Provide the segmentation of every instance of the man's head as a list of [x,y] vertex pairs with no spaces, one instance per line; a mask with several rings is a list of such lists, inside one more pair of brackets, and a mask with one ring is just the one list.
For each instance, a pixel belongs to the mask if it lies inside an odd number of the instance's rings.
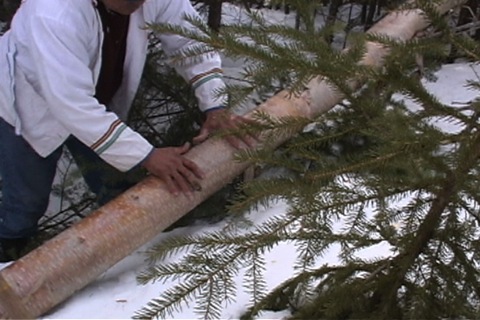
[[146,0],[101,0],[107,9],[111,10],[117,13],[124,15],[129,15],[138,9]]

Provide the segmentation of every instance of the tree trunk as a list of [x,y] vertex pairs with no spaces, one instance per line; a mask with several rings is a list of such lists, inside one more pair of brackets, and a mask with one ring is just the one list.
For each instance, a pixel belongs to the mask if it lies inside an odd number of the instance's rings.
[[378,0],[369,0],[368,3],[366,10],[365,23],[364,31],[365,30],[366,30],[372,26],[375,15],[377,11],[378,4]]
[[[479,6],[478,1],[480,0],[468,0],[465,4],[461,9],[459,15],[456,26],[458,27],[464,25],[468,24],[475,21],[478,21],[479,15],[477,12]],[[451,63],[455,61],[458,56],[458,48],[452,45],[452,46],[447,62]],[[473,38],[480,41],[480,28],[472,34]]]
[[[325,22],[325,27],[330,27],[334,25],[337,19],[338,13],[340,8],[343,3],[343,0],[332,0],[329,5],[328,12]],[[333,40],[333,35],[329,35],[327,39],[324,39],[330,44]]]
[[457,26],[459,26],[467,24],[473,21],[478,18],[477,10],[478,8],[478,0],[468,0],[465,5],[464,5],[460,11],[459,17],[458,19]]
[[213,30],[217,32],[220,30],[221,22],[222,10],[222,6],[223,0],[209,0],[208,3],[209,7],[208,14],[208,26]]
[[[0,318],[34,318],[43,314],[95,279],[120,260],[151,239],[238,175],[247,167],[249,163],[240,163],[234,160],[234,150],[224,141],[215,139],[207,141],[192,149],[186,156],[197,163],[206,174],[201,190],[194,194],[194,199],[190,200],[183,196],[175,197],[168,193],[163,182],[156,178],[149,177],[120,196],[97,210],[89,216],[0,272]],[[343,99],[343,95],[319,77],[311,80],[306,91],[296,96],[284,91],[279,93],[261,105],[259,109],[275,117],[295,116],[312,117],[327,111]],[[406,41],[428,26],[428,22],[419,10],[393,12],[371,28],[369,32],[390,37],[399,41]],[[388,53],[388,49],[377,43],[368,42],[366,46],[367,51],[360,63],[376,67],[380,67],[384,58]],[[443,13],[463,2],[462,0],[449,0],[438,6],[438,11]],[[362,84],[357,80],[351,78],[349,82],[354,89]],[[283,138],[273,142],[278,145],[288,138]]]
[[[468,0],[467,3],[461,8],[459,16],[457,26],[460,26],[477,21],[479,21],[480,17],[479,7],[480,7],[478,0]],[[480,40],[480,29],[478,29],[472,34],[471,34],[474,39],[479,40]]]

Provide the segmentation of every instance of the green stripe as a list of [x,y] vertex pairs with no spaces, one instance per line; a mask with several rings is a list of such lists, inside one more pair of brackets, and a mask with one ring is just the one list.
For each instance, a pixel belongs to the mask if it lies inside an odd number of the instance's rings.
[[199,80],[192,84],[193,90],[195,90],[203,84],[215,78],[222,78],[222,75],[218,73],[214,74],[213,74]]
[[97,154],[100,155],[114,143],[118,138],[121,134],[127,127],[125,124],[122,124],[115,132],[109,140],[105,143],[104,143],[102,147],[97,149]]

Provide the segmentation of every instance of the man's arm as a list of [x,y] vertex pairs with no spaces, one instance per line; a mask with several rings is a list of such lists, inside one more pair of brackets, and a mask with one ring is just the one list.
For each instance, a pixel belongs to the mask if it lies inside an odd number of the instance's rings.
[[200,181],[204,176],[203,172],[194,162],[187,159],[183,156],[190,149],[190,145],[187,143],[180,147],[155,148],[141,164],[144,167],[151,173],[163,180],[166,184],[168,191],[177,197],[180,192],[190,197],[192,193],[200,188]]
[[[225,90],[225,84],[223,80],[223,75],[222,64],[220,56],[217,52],[211,52],[197,57],[183,60],[179,63],[173,65],[177,71],[192,87],[199,103],[199,108],[206,113],[206,119],[198,136],[194,139],[194,143],[199,143],[205,140],[212,134],[219,131],[230,130],[234,130],[240,126],[253,121],[237,115],[226,109],[227,99],[226,94],[219,94]],[[160,12],[163,13],[157,16],[157,23],[167,23],[180,26],[187,28],[195,28],[185,20],[185,16],[198,17],[198,14],[188,0],[170,0],[168,1],[160,1],[164,7]],[[162,43],[162,47],[168,56],[172,56],[177,54],[191,46],[199,45],[194,40],[185,38],[178,35],[165,34],[158,35]],[[253,136],[249,135],[239,136],[229,135],[225,138],[233,147],[239,148],[245,145],[252,146],[255,140]]]
[[90,38],[82,27],[75,25],[76,21],[66,21],[43,15],[32,15],[27,23],[29,48],[32,57],[38,57],[33,66],[31,83],[43,98],[51,112],[64,127],[86,145],[96,152],[100,157],[120,170],[126,171],[138,164],[154,148],[142,136],[131,129],[112,112],[107,112],[105,106],[101,105],[94,97],[95,88],[94,77],[91,67],[92,62],[91,54],[88,50]]

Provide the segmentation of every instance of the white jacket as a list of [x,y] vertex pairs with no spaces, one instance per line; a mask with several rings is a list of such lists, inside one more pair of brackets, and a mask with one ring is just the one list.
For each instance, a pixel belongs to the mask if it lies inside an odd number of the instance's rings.
[[[145,139],[124,124],[125,120],[139,84],[146,57],[149,31],[145,29],[146,23],[167,23],[188,26],[183,16],[196,14],[188,0],[147,0],[142,7],[131,15],[128,34],[123,81],[110,106],[111,113],[93,97],[100,69],[103,34],[101,21],[93,0],[24,0],[13,20],[11,30],[0,38],[0,117],[15,127],[17,134],[21,134],[39,155],[45,157],[57,149],[71,133],[96,152],[106,161],[122,171],[128,170],[144,159],[153,148]],[[218,55],[214,54],[175,67],[178,73],[191,83],[203,111],[225,103],[225,97],[218,97],[218,91],[225,86],[221,78],[221,62]],[[191,40],[173,35],[161,35],[162,47],[168,56],[195,43]]]

